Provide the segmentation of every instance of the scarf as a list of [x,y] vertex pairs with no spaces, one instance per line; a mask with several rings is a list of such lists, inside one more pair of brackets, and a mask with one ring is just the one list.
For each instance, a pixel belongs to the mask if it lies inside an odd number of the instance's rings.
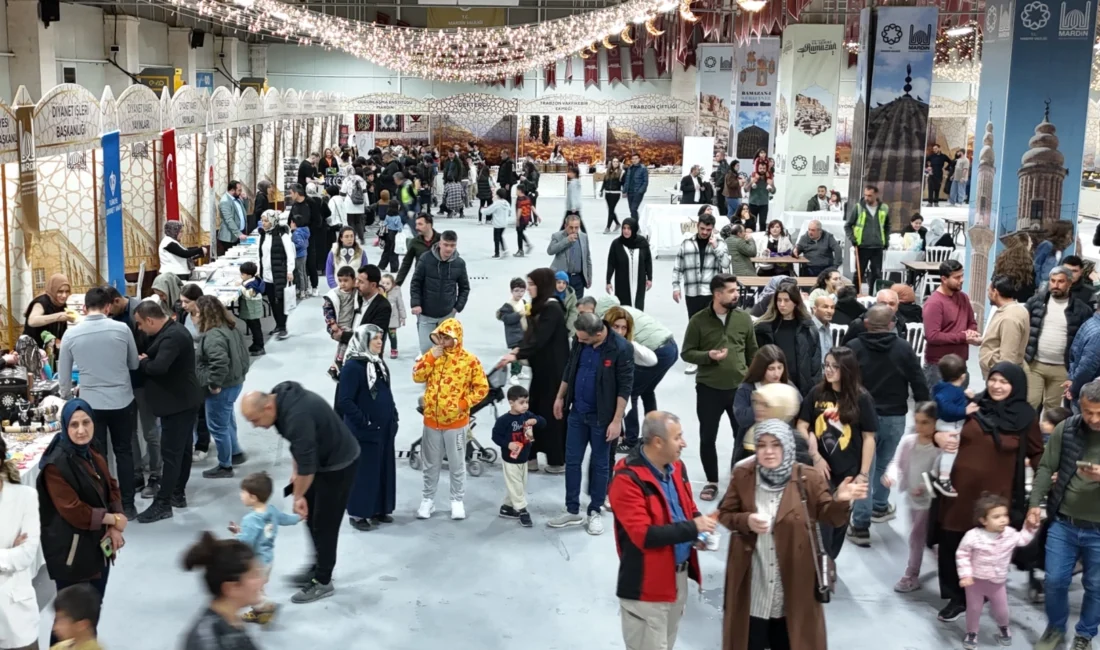
[[65,287],[70,287],[71,291],[71,284],[66,276],[62,274],[54,274],[49,279],[44,288],[44,292],[50,299],[53,304],[60,307],[64,307],[66,303],[58,297],[58,293]]
[[979,409],[973,416],[985,433],[992,435],[996,448],[1001,449],[1000,434],[1023,435],[1036,419],[1037,415],[1034,409],[1027,401],[1027,377],[1020,367],[1009,362],[1001,361],[991,368],[989,376],[999,374],[1011,384],[1011,392],[1005,399],[998,401],[993,399],[986,390],[981,393],[975,399]]
[[44,469],[53,451],[59,447],[68,455],[74,455],[92,463],[91,448],[91,443],[80,445],[73,442],[69,436],[68,431],[70,420],[77,410],[83,411],[94,419],[94,412],[91,406],[85,401],[79,398],[74,398],[65,403],[61,413],[61,430],[55,436],[41,456],[39,468]]
[[563,271],[557,271],[554,276],[556,281],[561,281],[566,283],[566,289],[560,292],[555,291],[555,295],[564,305],[569,284],[569,277],[567,273]]
[[779,466],[775,468],[765,468],[757,461],[756,469],[764,490],[776,492],[784,490],[791,477],[795,460],[795,446],[794,437],[789,425],[778,419],[770,419],[756,424],[754,431],[754,442],[758,450],[761,437],[768,435],[775,438],[780,442],[783,452],[783,458]]
[[375,386],[379,377],[388,383],[388,369],[381,357],[370,349],[370,342],[376,338],[384,336],[383,330],[374,324],[365,324],[355,328],[345,353],[345,360],[356,359],[364,361],[366,369],[368,388],[374,397],[378,396]]
[[[623,246],[630,249],[636,249],[640,244],[638,228],[639,228],[638,221],[632,217],[624,219],[620,228],[620,235],[618,239]],[[622,234],[622,227],[630,227],[631,236],[627,237]]]

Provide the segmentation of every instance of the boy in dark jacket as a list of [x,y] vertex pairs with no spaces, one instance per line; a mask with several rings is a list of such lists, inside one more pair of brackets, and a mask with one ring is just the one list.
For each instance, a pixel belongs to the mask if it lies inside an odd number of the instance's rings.
[[263,315],[263,296],[266,288],[262,278],[258,277],[258,268],[254,262],[249,261],[241,264],[240,268],[241,280],[241,293],[238,303],[239,315],[245,323],[252,338],[252,344],[249,349],[249,353],[253,356],[258,356],[264,354],[264,340],[260,320]]
[[[522,342],[528,326],[527,319],[528,306],[524,297],[526,290],[526,282],[521,278],[512,278],[510,283],[511,299],[496,311],[496,318],[504,323],[506,343],[509,350],[519,347]],[[520,375],[522,362],[516,361],[511,364],[510,374],[514,377]]]
[[290,219],[291,238],[295,248],[295,276],[296,292],[298,300],[302,300],[308,295],[309,285],[309,280],[307,264],[307,258],[309,250],[310,234],[310,229],[308,225],[301,225],[297,219]]
[[[956,354],[946,354],[937,365],[943,379],[932,388],[932,398],[936,402],[938,419],[936,426],[937,431],[952,432],[957,437],[964,423],[972,396],[971,392],[964,388],[968,383],[969,379],[966,369],[966,362]],[[928,480],[931,484],[930,489],[934,489],[944,496],[953,497],[958,496],[951,483],[950,477],[956,453],[944,452],[939,459],[938,475],[934,481]]]
[[494,426],[492,433],[493,442],[501,447],[501,456],[506,488],[505,500],[498,513],[501,518],[518,519],[523,527],[532,527],[533,523],[527,508],[526,496],[527,476],[528,469],[527,464],[534,437],[534,431],[545,426],[545,419],[528,411],[529,393],[523,386],[513,386],[508,389],[507,397],[510,408],[509,412],[499,417]]

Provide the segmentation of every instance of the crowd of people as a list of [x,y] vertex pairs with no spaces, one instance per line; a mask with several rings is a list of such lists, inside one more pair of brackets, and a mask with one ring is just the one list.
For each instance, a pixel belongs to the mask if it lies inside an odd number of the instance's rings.
[[[192,462],[204,459],[212,440],[216,461],[202,479],[239,479],[245,515],[224,540],[205,532],[182,558],[185,569],[203,569],[211,603],[188,629],[185,648],[255,648],[242,624],[270,622],[277,607],[264,593],[278,528],[305,522],[314,558],[291,577],[296,605],[331,597],[341,524],[366,533],[392,523],[397,510],[395,444],[399,425],[392,362],[398,355],[398,330],[415,316],[418,343],[410,379],[423,386],[417,440],[423,483],[416,519],[432,518],[444,460],[448,470],[449,518],[463,520],[471,426],[486,403],[505,399],[509,408],[488,426],[503,466],[505,488],[498,515],[531,528],[527,481],[532,471],[564,476],[562,511],[544,524],[600,535],[610,515],[619,562],[617,585],[624,643],[631,650],[673,648],[691,580],[701,581],[698,553],[720,549],[721,528],[729,532],[722,641],[724,650],[805,650],[826,648],[825,614],[837,580],[834,563],[846,542],[864,549],[877,543],[873,525],[892,521],[902,500],[910,522],[909,553],[894,590],[918,592],[925,550],[935,547],[941,622],[966,617],[963,649],[977,648],[983,604],[988,600],[1002,646],[1013,638],[1004,586],[1012,564],[1027,571],[1034,598],[1044,600],[1048,625],[1036,648],[1056,650],[1068,636],[1068,591],[1078,561],[1083,565],[1084,602],[1071,650],[1088,650],[1100,622],[1100,559],[1096,555],[1100,499],[1100,316],[1088,267],[1072,254],[1046,269],[995,268],[987,294],[995,312],[983,328],[962,288],[963,264],[951,259],[940,264],[938,289],[921,301],[905,283],[878,291],[868,307],[838,268],[843,244],[860,250],[861,273],[877,278],[891,217],[872,186],[848,212],[845,243],[813,223],[793,241],[781,220],[767,220],[774,170],[765,154],[745,179],[727,164],[715,194],[693,169],[681,185],[684,202],[710,199],[737,216],[746,198],[749,216],[720,235],[706,205],[678,249],[670,280],[673,301],[685,304],[690,319],[681,336],[646,309],[646,294],[661,284],[636,216],[649,176],[637,155],[625,169],[612,163],[604,189],[610,242],[602,296],[592,289],[597,271],[577,189],[537,268],[510,281],[508,298],[496,312],[507,346],[496,365],[484,365],[466,346],[462,317],[471,298],[470,278],[455,229],[437,230],[432,208],[453,219],[479,199],[478,219],[492,225],[495,257],[506,252],[501,230],[516,221],[518,254],[532,254],[523,229],[537,224],[538,172],[525,161],[521,177],[505,151],[494,180],[477,146],[445,153],[389,148],[361,158],[330,149],[303,162],[282,213],[260,202],[250,217],[234,180],[219,206],[218,248],[222,253],[257,231],[259,260],[243,264],[239,316],[183,280],[204,250],[180,246],[178,229],[166,227],[161,253],[175,260],[154,282],[152,299],[127,298],[108,286],[87,290],[81,322],[65,306],[72,285],[55,275],[26,310],[24,335],[56,361],[64,404],[60,431],[41,458],[37,485],[23,487],[9,462],[0,483],[0,574],[26,585],[39,546],[58,591],[54,640],[93,640],[102,597],[131,521],[150,525],[185,507]],[[241,395],[250,366],[265,350],[262,300],[270,304],[276,341],[288,337],[284,294],[292,284],[304,306],[317,305],[331,341],[334,396],[321,396],[293,380]],[[266,473],[237,474],[247,457],[237,438],[236,404],[252,427],[274,430],[291,444],[290,513],[273,504],[276,487]],[[768,232],[769,251],[806,255],[817,284],[807,296],[781,265],[762,270],[742,244],[757,224]],[[678,358],[695,384],[698,439],[677,415],[658,407],[658,387]],[[35,647],[39,613],[18,603],[0,608],[0,648]],[[680,454],[698,443],[704,481],[696,494]],[[733,457],[720,463],[717,442],[724,414],[733,432]],[[764,290],[750,297],[738,277],[772,274]],[[907,334],[917,324],[923,330],[924,353],[915,352]],[[982,378],[971,380],[967,363],[974,346]],[[632,216],[618,220],[614,207],[625,193]],[[827,211],[834,202],[821,191],[810,201]],[[369,262],[367,248],[383,248],[379,264]],[[408,238],[403,260],[395,251],[398,236]]]

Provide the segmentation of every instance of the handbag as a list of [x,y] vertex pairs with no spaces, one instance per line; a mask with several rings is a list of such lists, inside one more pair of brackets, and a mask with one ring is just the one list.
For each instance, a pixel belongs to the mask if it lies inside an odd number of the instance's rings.
[[800,466],[797,482],[802,506],[805,515],[807,531],[810,541],[811,550],[814,556],[815,578],[814,596],[819,603],[829,603],[836,586],[836,568],[834,559],[826,551],[820,528],[810,512],[807,502],[807,493],[803,479],[803,471]]

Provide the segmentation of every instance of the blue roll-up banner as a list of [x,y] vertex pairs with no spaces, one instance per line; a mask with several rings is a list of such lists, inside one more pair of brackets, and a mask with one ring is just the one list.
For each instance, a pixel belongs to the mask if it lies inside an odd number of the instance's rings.
[[107,264],[107,279],[109,284],[125,296],[125,262],[123,228],[123,215],[121,195],[120,136],[119,130],[101,135],[101,146],[103,153],[103,190],[105,209]]

